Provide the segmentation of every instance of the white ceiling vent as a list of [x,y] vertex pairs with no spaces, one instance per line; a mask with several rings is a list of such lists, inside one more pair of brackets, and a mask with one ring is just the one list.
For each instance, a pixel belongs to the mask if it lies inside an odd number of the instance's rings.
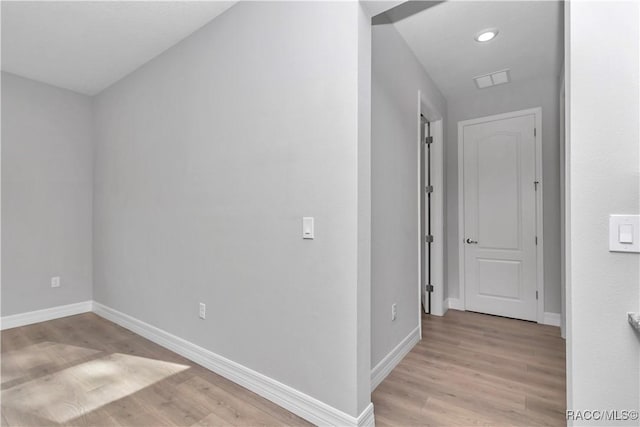
[[474,80],[478,88],[481,89],[510,82],[509,69],[505,69],[498,71],[494,72],[480,76],[474,77]]

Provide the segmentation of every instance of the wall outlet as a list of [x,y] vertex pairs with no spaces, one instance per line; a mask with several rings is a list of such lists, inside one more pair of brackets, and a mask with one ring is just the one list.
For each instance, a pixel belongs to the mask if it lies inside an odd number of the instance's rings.
[[199,316],[201,319],[205,319],[206,317],[206,306],[204,303],[200,303],[199,306]]
[[396,320],[397,316],[397,305],[398,304],[394,303],[391,308],[391,320],[394,321]]
[[60,277],[55,276],[57,277],[51,277],[51,287],[54,288],[60,287]]

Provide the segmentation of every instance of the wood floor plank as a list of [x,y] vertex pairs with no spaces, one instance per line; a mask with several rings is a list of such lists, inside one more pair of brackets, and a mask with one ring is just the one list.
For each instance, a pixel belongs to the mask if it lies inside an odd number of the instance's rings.
[[191,427],[211,427],[230,426],[234,426],[237,424],[231,424],[230,422],[214,413],[211,413]]
[[121,426],[125,427],[196,426],[309,426],[309,423],[286,410],[196,364],[125,329],[91,313],[88,313],[2,331],[2,416],[0,420],[3,426]]
[[239,385],[219,376],[216,374],[202,367],[193,367],[199,370],[197,376],[213,383],[218,387],[235,396],[249,403],[278,420],[278,425],[295,426],[307,426],[308,423],[289,411],[284,411],[278,405],[265,399],[254,393],[248,391]]
[[474,425],[493,426],[555,426],[566,425],[564,414],[566,402],[565,345],[558,328],[517,320],[468,312],[451,310],[443,317],[423,315],[423,338],[372,394],[377,426],[470,426]]
[[[306,421],[234,383],[121,327],[89,313],[9,330],[2,332],[3,375],[2,426],[70,425],[79,426],[243,426],[310,425]],[[557,328],[481,314],[450,310],[445,317],[423,316],[423,339],[373,393],[376,423],[381,426],[565,426],[565,346]],[[30,390],[57,390],[66,397],[60,407],[54,398],[49,406],[31,399]],[[108,374],[113,365],[125,367],[122,386],[132,391],[123,396],[116,392]],[[90,366],[96,362],[101,368],[97,371]]]
[[199,377],[193,377],[178,387],[179,392],[188,392],[191,399],[210,404],[210,410],[220,417],[236,425],[247,425],[260,426],[279,425],[280,422],[265,412],[260,410],[243,399],[237,397],[221,389],[215,385]]

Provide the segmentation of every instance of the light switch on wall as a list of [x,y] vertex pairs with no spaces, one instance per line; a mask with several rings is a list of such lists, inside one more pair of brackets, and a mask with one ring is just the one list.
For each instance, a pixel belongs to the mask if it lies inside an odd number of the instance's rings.
[[610,215],[609,224],[609,250],[615,252],[629,252],[640,253],[640,215]]
[[632,244],[633,242],[633,226],[630,224],[623,224],[619,225],[618,230],[619,237],[618,239],[619,243],[628,244]]
[[314,218],[312,217],[303,217],[303,239],[314,239]]

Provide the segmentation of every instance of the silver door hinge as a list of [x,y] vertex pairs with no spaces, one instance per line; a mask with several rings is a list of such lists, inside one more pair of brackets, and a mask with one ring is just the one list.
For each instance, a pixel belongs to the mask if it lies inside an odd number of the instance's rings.
[[537,191],[539,183],[539,181],[534,181],[534,191]]
[[537,136],[537,128],[534,128],[534,136]]
[[433,292],[434,290],[434,289],[433,285],[427,284],[425,288],[427,292]]
[[536,300],[538,300],[538,291],[536,291]]
[[428,193],[432,193],[434,191],[434,187],[431,185],[425,187],[425,191]]
[[539,237],[535,236],[535,245],[538,245],[538,238]]
[[433,142],[433,138],[432,136],[429,136],[425,137],[425,143],[427,144],[431,144]]
[[433,239],[433,235],[426,235],[425,237],[425,241],[429,243],[433,242],[434,238]]

